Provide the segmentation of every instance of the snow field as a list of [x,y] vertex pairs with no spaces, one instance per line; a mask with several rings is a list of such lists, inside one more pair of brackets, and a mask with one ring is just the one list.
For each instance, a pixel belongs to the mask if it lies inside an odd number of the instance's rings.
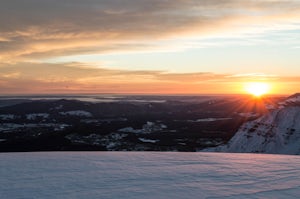
[[300,156],[253,154],[207,153],[148,152],[36,152],[34,153],[0,153],[0,198],[20,199],[51,198],[90,198],[113,199],[126,198],[135,199],[158,198],[156,199],[171,198],[269,198],[297,198],[300,194]]

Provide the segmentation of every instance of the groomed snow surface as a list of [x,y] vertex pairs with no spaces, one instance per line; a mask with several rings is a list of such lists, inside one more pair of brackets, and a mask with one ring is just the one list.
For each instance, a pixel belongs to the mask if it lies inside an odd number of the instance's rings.
[[153,198],[157,199],[168,198],[257,198],[299,198],[300,192],[300,156],[253,154],[206,153],[146,152],[37,152],[35,153],[0,153],[0,198],[6,199],[65,198],[69,199],[80,198],[123,199],[138,199]]

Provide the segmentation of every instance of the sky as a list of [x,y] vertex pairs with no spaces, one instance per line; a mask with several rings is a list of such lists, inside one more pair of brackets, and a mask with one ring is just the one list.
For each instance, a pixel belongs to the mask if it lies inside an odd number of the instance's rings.
[[270,84],[272,94],[292,94],[300,90],[300,0],[138,0],[0,0],[0,94],[42,94],[101,93],[132,94],[230,94],[245,93],[244,86],[247,82],[266,82]]

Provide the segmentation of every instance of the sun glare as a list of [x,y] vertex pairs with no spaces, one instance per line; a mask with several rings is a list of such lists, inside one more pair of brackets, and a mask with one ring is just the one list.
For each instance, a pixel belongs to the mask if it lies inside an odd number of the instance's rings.
[[247,83],[245,86],[245,88],[246,92],[247,92],[257,97],[259,97],[263,95],[268,93],[270,89],[270,88],[269,84],[260,82],[250,82],[252,83]]

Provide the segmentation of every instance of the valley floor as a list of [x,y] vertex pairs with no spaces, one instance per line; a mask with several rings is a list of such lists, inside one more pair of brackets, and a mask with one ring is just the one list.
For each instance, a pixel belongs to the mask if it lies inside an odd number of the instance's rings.
[[156,152],[36,152],[34,153],[0,153],[0,198],[52,198],[105,198],[109,199],[120,198],[158,198],[280,198],[297,198],[300,194],[300,156],[252,154],[196,153]]

